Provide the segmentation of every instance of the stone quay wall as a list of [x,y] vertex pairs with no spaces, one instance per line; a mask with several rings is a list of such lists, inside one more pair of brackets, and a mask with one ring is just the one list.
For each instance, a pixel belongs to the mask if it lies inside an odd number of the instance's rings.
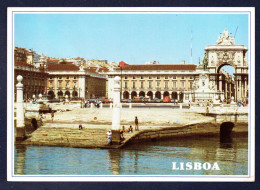
[[[145,142],[150,141],[165,140],[169,140],[174,138],[178,138],[196,136],[219,136],[220,134],[220,124],[216,123],[212,123],[210,122],[208,123],[200,123],[182,126],[180,127],[171,127],[156,129],[143,130],[131,137],[128,141],[124,142],[124,145]],[[247,135],[248,131],[248,125],[247,121],[242,123],[236,123],[235,126],[232,131],[233,136],[243,134]]]

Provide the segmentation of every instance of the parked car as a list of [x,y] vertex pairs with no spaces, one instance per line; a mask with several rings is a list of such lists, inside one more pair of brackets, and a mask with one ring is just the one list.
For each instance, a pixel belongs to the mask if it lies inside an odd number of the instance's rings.
[[163,100],[163,102],[167,103],[171,102],[171,100],[169,96],[165,96]]
[[142,99],[139,97],[134,97],[134,100],[132,101],[137,102],[142,102]]

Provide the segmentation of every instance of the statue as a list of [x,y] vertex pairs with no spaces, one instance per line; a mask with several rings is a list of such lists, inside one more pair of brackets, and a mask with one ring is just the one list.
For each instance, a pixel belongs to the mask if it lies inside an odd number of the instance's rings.
[[235,41],[234,43],[234,38],[232,37],[234,36],[228,35],[232,33],[229,33],[225,28],[225,30],[222,35],[220,34],[218,39],[216,43],[218,44],[216,45],[234,45]]
[[202,62],[203,64],[203,69],[205,70],[207,68],[208,62],[207,54],[206,51]]

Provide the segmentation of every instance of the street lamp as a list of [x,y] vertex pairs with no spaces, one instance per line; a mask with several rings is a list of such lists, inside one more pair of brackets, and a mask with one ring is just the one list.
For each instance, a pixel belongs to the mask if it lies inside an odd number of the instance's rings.
[[120,101],[121,103],[122,93],[122,79],[123,81],[122,76],[122,66],[120,66],[121,74],[121,78],[120,91]]

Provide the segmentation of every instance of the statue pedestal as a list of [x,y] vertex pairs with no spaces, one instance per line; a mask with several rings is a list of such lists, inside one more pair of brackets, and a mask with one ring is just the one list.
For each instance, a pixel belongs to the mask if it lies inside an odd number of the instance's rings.
[[112,144],[115,145],[120,145],[121,144],[120,131],[116,130],[112,130]]
[[25,138],[25,127],[17,127],[16,130],[16,135],[15,140],[16,142],[20,142],[24,140]]

